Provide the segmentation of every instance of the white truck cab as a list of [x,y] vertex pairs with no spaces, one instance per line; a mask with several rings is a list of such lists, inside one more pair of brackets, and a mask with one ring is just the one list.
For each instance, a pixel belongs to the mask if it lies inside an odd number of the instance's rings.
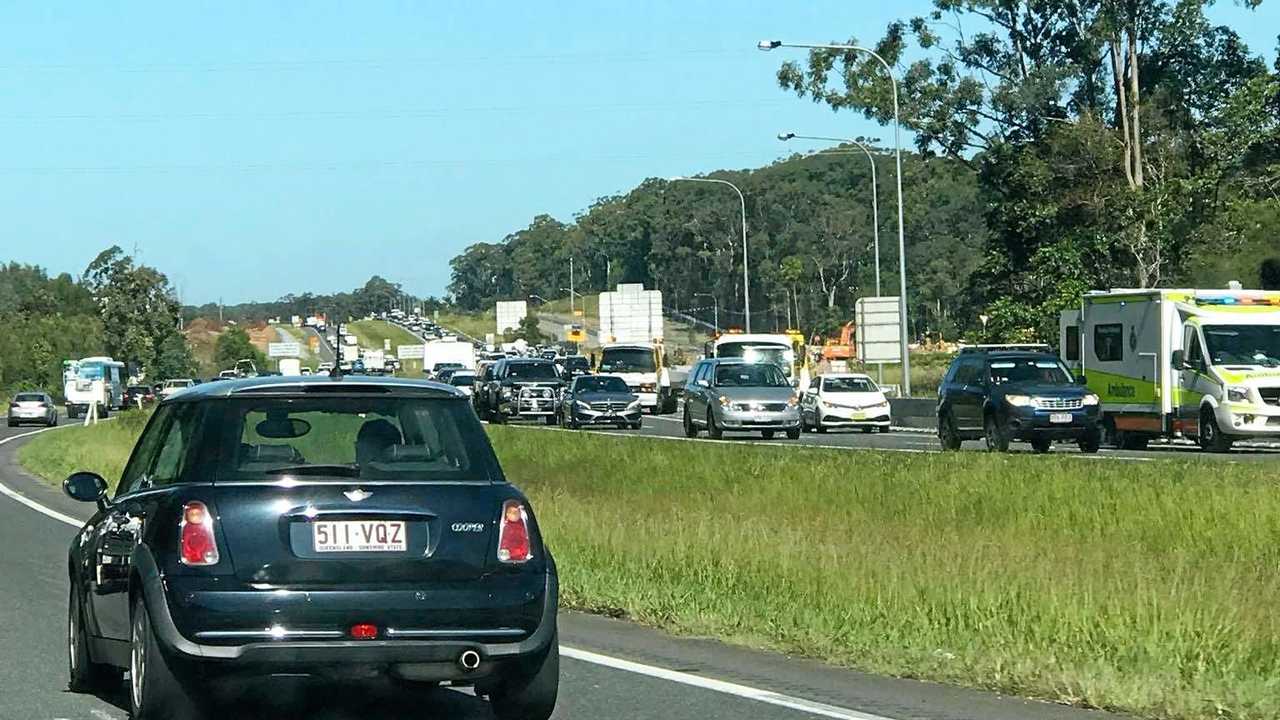
[[1225,290],[1116,290],[1086,294],[1079,309],[1063,312],[1060,321],[1061,358],[1087,379],[1088,386],[1101,398],[1104,430],[1112,443],[1131,449],[1144,447],[1152,438],[1185,436],[1196,438],[1203,449],[1224,453],[1237,441],[1280,438],[1280,292],[1245,290],[1235,287]]

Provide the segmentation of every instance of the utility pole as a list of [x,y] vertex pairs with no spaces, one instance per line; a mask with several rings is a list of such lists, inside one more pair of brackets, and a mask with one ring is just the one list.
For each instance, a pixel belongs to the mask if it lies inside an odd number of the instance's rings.
[[575,316],[574,293],[574,258],[571,256],[569,260],[570,264],[570,281],[569,285],[571,308],[571,316]]

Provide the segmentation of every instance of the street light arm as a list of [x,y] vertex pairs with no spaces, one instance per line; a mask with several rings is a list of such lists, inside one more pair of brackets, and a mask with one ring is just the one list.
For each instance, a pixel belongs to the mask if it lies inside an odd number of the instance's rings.
[[745,206],[745,197],[740,188],[736,185],[728,181],[714,178],[681,177],[671,177],[670,182],[684,181],[708,183],[725,185],[733,189],[737,194],[740,200],[742,220],[741,226],[742,232],[743,258],[743,283],[745,328],[747,332],[751,331],[750,299],[749,288],[749,259],[747,239],[747,214]]

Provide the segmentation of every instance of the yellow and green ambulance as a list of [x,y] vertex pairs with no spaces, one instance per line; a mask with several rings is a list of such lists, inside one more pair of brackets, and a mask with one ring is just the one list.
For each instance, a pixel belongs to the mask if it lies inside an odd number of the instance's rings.
[[1083,297],[1079,308],[1062,312],[1060,320],[1060,356],[1101,399],[1104,431],[1111,444],[1130,449],[1141,449],[1153,438],[1182,436],[1196,438],[1205,450],[1227,452],[1234,442],[1280,438],[1280,291],[1243,290],[1235,283],[1226,290],[1169,289],[1125,289],[1090,292]]

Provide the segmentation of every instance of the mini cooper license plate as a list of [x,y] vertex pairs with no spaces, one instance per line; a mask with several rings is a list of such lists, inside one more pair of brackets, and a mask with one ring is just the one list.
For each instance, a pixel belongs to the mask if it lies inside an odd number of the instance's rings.
[[403,552],[407,548],[405,523],[401,521],[318,521],[313,523],[313,547],[316,552]]
[[1056,424],[1064,424],[1073,422],[1073,417],[1071,413],[1052,413],[1050,416],[1050,422]]

